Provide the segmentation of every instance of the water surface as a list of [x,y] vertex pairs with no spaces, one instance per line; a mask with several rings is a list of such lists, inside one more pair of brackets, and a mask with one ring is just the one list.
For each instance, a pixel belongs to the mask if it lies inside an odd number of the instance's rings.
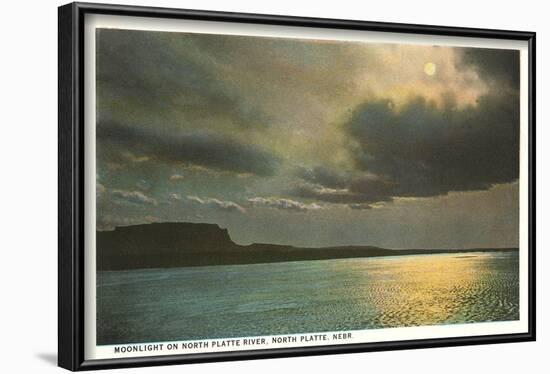
[[107,344],[236,337],[413,326],[513,320],[519,319],[519,272],[517,252],[442,254],[291,262],[279,263],[97,272],[97,344]]

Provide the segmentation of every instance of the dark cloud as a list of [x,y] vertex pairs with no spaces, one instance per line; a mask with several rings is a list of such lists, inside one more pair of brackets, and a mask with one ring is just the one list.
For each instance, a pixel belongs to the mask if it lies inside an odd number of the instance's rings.
[[[163,131],[154,131],[136,127],[123,126],[113,123],[98,123],[97,128],[97,137],[101,141],[98,147],[98,154],[100,158],[103,151],[107,152],[129,150],[147,155],[148,159],[182,163],[189,163],[221,170],[225,170],[240,173],[250,173],[265,176],[273,175],[279,164],[278,158],[254,145],[240,143],[230,138],[207,132],[199,132],[183,134],[170,133]],[[110,144],[110,149],[104,149],[106,144]]]
[[238,127],[262,126],[263,119],[256,109],[244,102],[231,82],[221,77],[215,59],[202,52],[200,44],[210,44],[215,37],[198,34],[187,34],[164,32],[153,32],[130,30],[98,29],[96,59],[98,117],[111,120],[110,116],[129,118],[139,121],[143,116],[151,116],[165,121],[175,118],[180,119],[182,125],[206,118],[214,120],[222,119]]
[[510,88],[519,89],[519,77],[520,71],[519,50],[503,50],[479,48],[469,48],[463,50],[462,59],[458,60],[457,64],[461,67],[465,66],[472,67],[476,70],[482,79],[492,81],[497,84],[506,84]]
[[357,144],[353,155],[357,171],[344,172],[320,166],[312,168],[300,168],[296,174],[302,181],[288,191],[290,195],[302,198],[348,205],[352,209],[366,209],[373,203],[390,201],[395,197],[427,197],[444,195],[452,191],[486,190],[497,184],[512,182],[519,177],[519,97],[515,94],[500,94],[481,97],[477,105],[458,109],[451,104],[441,107],[417,97],[399,110],[388,100],[380,100],[366,103],[355,110],[351,119],[344,127],[353,141]]
[[334,188],[346,188],[346,178],[345,174],[329,168],[322,166],[317,166],[312,168],[301,167],[296,171],[296,175],[306,181],[313,184],[317,184],[325,187]]
[[288,191],[290,195],[303,198],[335,203],[347,204],[351,203],[366,204],[392,200],[391,194],[394,187],[394,183],[380,178],[376,176],[363,173],[353,173],[336,170],[323,166],[318,166],[311,168],[300,167],[295,174],[306,183],[299,183]]
[[451,191],[485,190],[496,184],[514,181],[519,175],[519,97],[513,93],[480,97],[477,105],[459,109],[449,105],[441,108],[419,97],[397,111],[390,101],[382,100],[367,103],[356,110],[346,127],[348,132],[359,145],[359,150],[354,156],[358,168],[377,175],[381,180],[355,180],[351,189],[355,191],[375,191],[383,195],[417,197],[443,195]]
[[299,184],[288,191],[290,195],[306,199],[310,199],[327,202],[340,204],[357,203],[372,203],[391,200],[391,185],[381,181],[377,181],[366,178],[358,178],[349,177],[341,180],[349,187],[340,189],[328,188],[324,186],[306,183]]

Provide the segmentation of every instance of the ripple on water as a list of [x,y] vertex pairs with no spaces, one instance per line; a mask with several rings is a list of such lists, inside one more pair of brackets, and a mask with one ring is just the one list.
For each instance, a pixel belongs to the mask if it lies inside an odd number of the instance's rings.
[[216,338],[394,327],[513,320],[519,319],[519,277],[518,256],[516,252],[501,253],[474,253],[458,256],[450,254],[314,261],[191,268],[140,270],[118,272],[99,272],[97,288],[97,334],[99,344]]

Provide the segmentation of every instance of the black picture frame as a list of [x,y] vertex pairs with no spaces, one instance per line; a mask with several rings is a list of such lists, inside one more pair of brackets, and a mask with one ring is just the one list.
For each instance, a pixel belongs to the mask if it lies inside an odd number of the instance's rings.
[[[531,341],[535,340],[536,317],[535,280],[535,63],[535,32],[527,32],[389,23],[252,14],[82,3],[71,3],[58,8],[58,95],[58,169],[58,366],[74,371],[84,370],[236,360],[378,351]],[[528,82],[529,160],[529,249],[528,253],[529,327],[526,333],[368,343],[310,347],[237,351],[232,352],[99,360],[85,360],[84,351],[84,197],[83,193],[85,184],[84,171],[84,20],[86,14],[98,14],[217,21],[243,23],[359,30],[468,37],[478,37],[527,41],[529,50]]]

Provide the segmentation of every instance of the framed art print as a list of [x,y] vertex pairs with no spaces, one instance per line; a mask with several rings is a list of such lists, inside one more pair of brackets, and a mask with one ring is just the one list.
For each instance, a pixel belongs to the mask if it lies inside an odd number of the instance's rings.
[[74,3],[59,7],[59,366],[74,370],[490,343],[535,340],[535,189],[534,178],[535,34],[531,32],[457,28],[140,7]]

